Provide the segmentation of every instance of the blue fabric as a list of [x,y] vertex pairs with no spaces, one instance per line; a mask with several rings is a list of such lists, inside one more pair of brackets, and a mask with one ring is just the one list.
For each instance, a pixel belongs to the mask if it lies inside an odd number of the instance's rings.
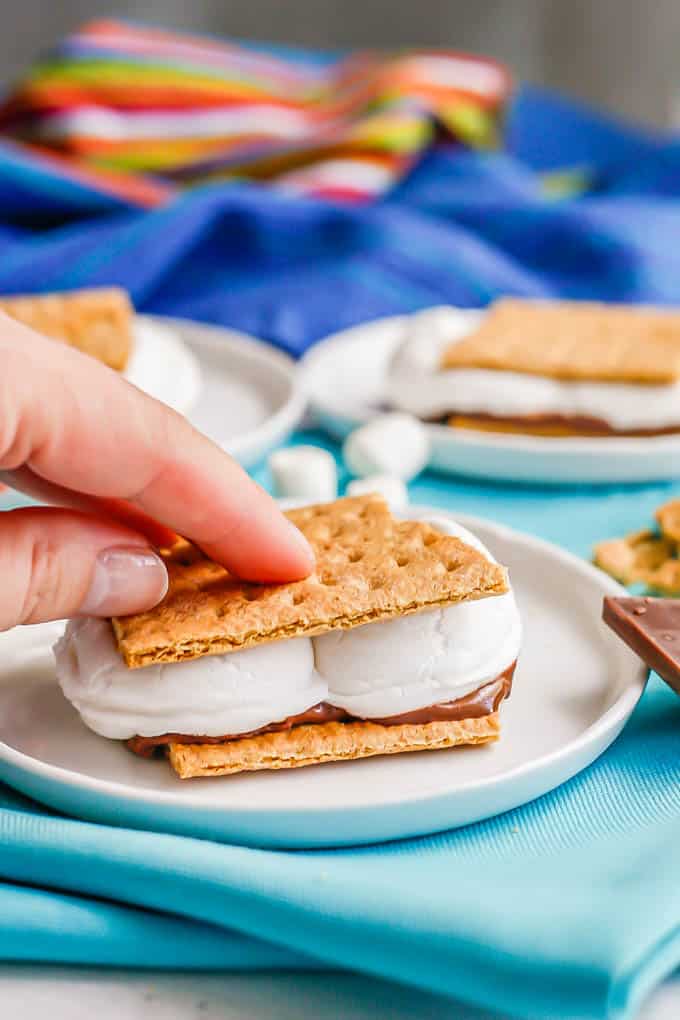
[[[297,355],[326,333],[374,317],[413,310],[440,302],[479,307],[501,293],[677,303],[680,298],[680,147],[675,141],[616,125],[535,89],[522,91],[508,121],[508,152],[482,155],[444,144],[432,149],[412,174],[386,198],[370,206],[341,206],[283,194],[267,187],[241,183],[201,187],[168,206],[148,212],[113,201],[41,168],[9,145],[0,146],[0,293],[58,289],[105,283],[126,285],[141,310],[189,316],[257,333]],[[546,188],[545,171],[577,171],[585,176],[586,193],[558,198]]]
[[[559,790],[505,816],[455,832],[383,846],[341,851],[270,852],[90,825],[57,816],[0,786],[0,954],[3,958],[191,968],[344,967],[389,977],[534,1019],[629,1017],[649,988],[680,962],[680,700],[654,680],[622,736],[599,761]],[[141,309],[198,317],[253,331],[297,353],[328,331],[368,318],[442,302],[481,306],[499,292],[678,302],[679,285],[680,170],[677,144],[614,125],[540,93],[525,91],[510,120],[508,153],[482,156],[437,148],[390,197],[370,208],[352,209],[300,200],[248,185],[205,188],[160,211],[110,207],[47,180],[28,182],[16,160],[0,158],[0,290],[7,292],[115,282],[127,285]],[[550,539],[584,556],[599,537],[637,528],[673,490],[669,485],[554,490],[425,477],[412,486],[411,499],[496,519]],[[582,171],[587,193],[557,200],[545,191],[545,171]]]

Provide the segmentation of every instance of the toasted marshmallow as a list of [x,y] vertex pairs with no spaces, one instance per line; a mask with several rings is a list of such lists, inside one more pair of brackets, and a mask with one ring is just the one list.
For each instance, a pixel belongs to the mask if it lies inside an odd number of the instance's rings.
[[271,473],[275,496],[289,498],[313,502],[331,502],[337,497],[337,472],[335,460],[329,452],[321,448],[310,445],[304,445],[278,450],[269,457],[268,465]]
[[429,459],[430,444],[426,429],[417,419],[407,414],[395,412],[379,416],[352,432],[347,438],[343,446],[343,456],[351,473],[360,477],[375,475],[388,475],[409,481],[422,471]]
[[357,479],[350,482],[347,487],[347,496],[369,495],[375,493],[381,495],[393,511],[404,509],[408,503],[408,491],[404,482],[398,477],[387,475],[370,475],[365,478]]

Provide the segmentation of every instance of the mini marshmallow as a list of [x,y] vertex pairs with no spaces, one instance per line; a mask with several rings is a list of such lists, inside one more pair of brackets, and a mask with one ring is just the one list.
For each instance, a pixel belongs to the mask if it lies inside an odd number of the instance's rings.
[[376,474],[393,476],[407,482],[422,471],[429,459],[430,444],[425,425],[406,413],[394,412],[379,416],[350,434],[343,445],[343,455],[351,473],[363,478]]
[[378,493],[384,498],[392,510],[402,510],[408,505],[408,492],[405,483],[398,477],[387,475],[370,475],[370,476],[350,482],[347,487],[347,496],[357,496]]
[[305,500],[312,502],[326,502],[337,498],[337,471],[335,461],[332,455],[324,449],[309,445],[304,445],[275,451],[269,458],[268,463],[276,496]]

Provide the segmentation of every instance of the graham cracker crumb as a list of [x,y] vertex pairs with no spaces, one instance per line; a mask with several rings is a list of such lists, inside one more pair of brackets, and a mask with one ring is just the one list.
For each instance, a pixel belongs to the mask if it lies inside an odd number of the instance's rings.
[[[673,500],[658,508],[655,515],[660,531],[645,529],[620,538],[606,540],[597,544],[594,549],[593,560],[595,564],[624,585],[643,584],[649,592],[670,597],[680,596],[680,561],[678,557],[680,532],[680,500]],[[635,614],[643,615],[646,610],[642,606]]]

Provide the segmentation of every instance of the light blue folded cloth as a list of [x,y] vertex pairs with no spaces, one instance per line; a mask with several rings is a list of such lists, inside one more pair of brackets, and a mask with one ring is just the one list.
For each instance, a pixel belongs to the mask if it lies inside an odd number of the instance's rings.
[[[680,699],[655,678],[621,737],[598,762],[557,791],[507,815],[457,831],[382,846],[334,851],[263,851],[82,823],[58,817],[0,786],[0,945],[3,958],[178,968],[342,967],[388,977],[532,1020],[628,1017],[651,987],[680,962]],[[672,489],[663,485],[623,489],[540,490],[425,477],[412,486],[411,500],[492,518],[552,540],[585,556],[596,539],[640,526]]]

